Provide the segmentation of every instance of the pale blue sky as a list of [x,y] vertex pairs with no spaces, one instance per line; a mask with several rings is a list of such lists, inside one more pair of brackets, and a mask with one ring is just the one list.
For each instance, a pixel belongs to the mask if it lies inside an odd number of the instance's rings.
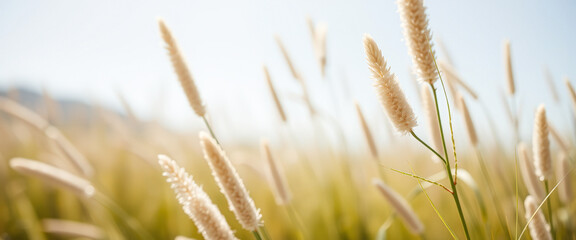
[[[361,137],[350,99],[358,99],[377,134],[384,134],[387,126],[375,96],[364,57],[362,35],[368,32],[377,41],[419,116],[420,128],[416,130],[425,134],[419,103],[408,70],[411,63],[404,44],[396,4],[392,0],[369,1],[267,1],[263,0],[241,1],[119,1],[57,0],[53,1],[1,0],[0,5],[0,87],[25,86],[38,90],[45,87],[56,96],[93,101],[119,108],[116,90],[122,91],[142,119],[151,117],[162,95],[165,108],[163,119],[176,128],[197,128],[202,126],[189,107],[173,73],[159,36],[155,18],[163,17],[178,41],[222,138],[273,136],[278,119],[263,78],[261,64],[267,64],[287,109],[292,128],[309,129],[306,111],[294,97],[300,90],[291,77],[273,37],[276,33],[282,38],[296,65],[309,84],[314,103],[342,121],[353,140]],[[503,1],[469,1],[427,0],[427,5],[433,35],[442,39],[464,80],[477,90],[484,104],[494,110],[494,115],[502,119],[504,115],[500,95],[505,85],[502,58],[502,41],[510,38],[521,107],[524,118],[523,134],[526,139],[531,132],[533,110],[540,102],[549,106],[549,116],[555,124],[567,130],[570,105],[561,76],[568,76],[576,84],[576,14],[576,2],[567,0],[553,1],[521,0]],[[316,22],[324,22],[328,28],[328,80],[323,82],[313,51],[306,19],[308,15]],[[549,67],[564,104],[554,104],[542,70],[544,64]],[[481,130],[487,127],[483,120],[480,104],[471,102],[470,106]],[[336,91],[338,110],[334,111],[333,97],[329,91],[330,86]],[[508,127],[502,126],[502,134],[509,135]],[[456,119],[455,123],[459,129],[462,124]]]

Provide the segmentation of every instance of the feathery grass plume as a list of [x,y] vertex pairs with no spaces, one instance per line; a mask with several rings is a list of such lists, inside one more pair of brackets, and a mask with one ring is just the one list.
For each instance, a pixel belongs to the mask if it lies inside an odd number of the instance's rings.
[[424,230],[424,226],[418,217],[405,199],[403,198],[396,192],[386,185],[379,179],[374,179],[373,183],[379,191],[388,201],[399,215],[403,219],[405,224],[408,228],[413,234],[421,234]]
[[511,96],[515,94],[515,85],[513,72],[512,63],[511,57],[510,42],[507,38],[504,42],[504,60],[506,75],[507,80],[508,92]]
[[159,26],[162,37],[166,44],[166,48],[176,74],[192,108],[199,117],[203,117],[206,113],[205,107],[196,86],[183,57],[180,52],[175,40],[172,35],[170,31],[162,19],[158,19]]
[[175,240],[195,240],[193,238],[189,238],[184,236],[177,236],[176,235]]
[[[549,227],[543,214],[541,211],[538,211],[532,220],[529,224],[530,234],[533,240],[551,240],[552,238]],[[526,218],[528,221],[538,209],[537,208],[538,204],[535,198],[531,196],[527,196],[524,203],[525,204]]]
[[74,237],[94,239],[103,239],[104,235],[103,231],[98,227],[94,225],[90,224],[67,220],[57,219],[42,219],[42,224],[44,232],[49,233],[70,237]]
[[456,71],[453,66],[446,62],[441,60],[438,60],[437,62],[441,72],[445,73],[446,78],[447,82],[452,81],[456,83],[462,87],[469,95],[475,99],[478,99],[478,95],[476,93],[467,83],[463,81],[461,77]]
[[561,149],[566,153],[568,153],[570,149],[569,148],[568,144],[564,138],[562,138],[555,128],[554,128],[552,124],[548,123],[549,130],[552,137],[556,142]]
[[576,114],[576,92],[570,81],[567,77],[564,77],[564,79],[565,83],[570,95],[572,102],[574,114]]
[[193,220],[199,231],[205,239],[237,239],[224,217],[218,209],[212,202],[207,194],[203,191],[201,187],[196,184],[191,176],[173,160],[164,155],[158,155],[158,162],[163,171],[163,176],[167,177],[167,182],[171,184],[171,187],[174,191],[179,202],[182,206],[185,213]]
[[567,175],[565,180],[559,185],[558,194],[560,199],[562,203],[568,205],[573,202],[574,196],[572,185],[571,176],[566,174],[570,172],[570,163],[567,158],[566,153],[560,153],[558,159],[557,176],[561,177]]
[[543,69],[545,76],[546,81],[552,94],[553,98],[556,103],[558,103],[560,102],[560,98],[558,92],[554,83],[554,79],[551,73],[548,68],[549,67],[544,66]]
[[414,66],[414,70],[420,81],[431,84],[434,84],[437,79],[438,75],[435,63],[434,64],[435,53],[432,49],[433,45],[431,41],[432,39],[432,35],[428,25],[428,19],[426,13],[426,9],[423,4],[423,0],[397,0],[398,5],[404,32],[404,37],[410,52]]
[[271,175],[272,180],[274,187],[276,195],[276,201],[278,205],[285,205],[289,203],[292,198],[290,190],[287,184],[286,179],[281,168],[278,164],[273,157],[271,152],[269,146],[268,142],[266,140],[262,140],[261,145],[261,151],[263,158],[265,158],[268,163]]
[[395,76],[390,70],[379,48],[371,36],[365,33],[363,40],[368,64],[372,73],[372,77],[375,81],[374,85],[376,89],[381,104],[385,109],[390,120],[398,131],[405,134],[409,133],[417,125],[416,118],[410,105],[409,105],[405,96],[399,85]]
[[549,138],[548,135],[549,133],[545,107],[542,103],[537,109],[534,121],[533,137],[534,167],[535,165],[536,174],[539,178],[541,182],[542,181],[549,179],[552,171],[552,167]]
[[361,124],[362,129],[367,142],[371,153],[374,158],[378,158],[378,152],[373,136],[369,127],[365,119],[362,111],[357,101],[354,101],[354,103],[359,120]]
[[32,127],[41,132],[42,132],[51,125],[43,118],[29,109],[10,99],[2,97],[0,97],[0,110],[16,118]]
[[[426,118],[426,122],[429,134],[430,141],[432,142],[432,147],[442,156],[444,156],[444,150],[442,146],[441,134],[440,133],[439,124],[436,112],[436,107],[432,96],[430,90],[427,86],[421,86],[421,92],[420,90],[421,95],[422,103],[425,113]],[[436,162],[440,162],[440,159],[434,154],[432,154],[432,159]]]
[[277,43],[289,68],[292,75],[295,79],[300,81],[300,76],[298,72],[297,72],[289,55],[282,41],[278,35],[275,35],[275,39]]
[[64,188],[76,194],[76,195],[88,198],[92,197],[95,193],[95,189],[88,180],[82,178],[63,170],[47,164],[38,161],[21,158],[14,158],[10,160],[10,167],[20,173],[29,176],[35,177],[54,186]]
[[534,196],[537,200],[542,201],[546,195],[544,190],[538,178],[535,174],[534,166],[532,160],[531,153],[524,143],[519,143],[518,147],[518,151],[520,160],[520,168],[525,186],[527,189],[530,195]]
[[54,127],[50,126],[45,131],[45,135],[55,144],[57,148],[64,156],[67,159],[71,162],[75,169],[79,171],[83,176],[90,177],[93,175],[93,171],[92,167],[89,162],[83,154],[66,138],[63,135],[59,130]]
[[210,166],[213,175],[221,191],[225,196],[228,202],[229,206],[244,229],[251,231],[256,231],[261,222],[261,216],[253,201],[244,185],[242,180],[222,149],[210,135],[204,132],[200,132],[199,136],[205,158]]
[[460,95],[458,99],[459,102],[461,107],[462,113],[464,117],[466,127],[469,137],[470,141],[473,146],[477,146],[478,144],[478,139],[476,130],[465,101],[463,97]]
[[276,108],[283,122],[287,123],[287,118],[282,105],[280,101],[274,86],[271,79],[269,72],[266,66],[263,66],[263,69],[265,76],[266,81],[274,101],[276,106]]

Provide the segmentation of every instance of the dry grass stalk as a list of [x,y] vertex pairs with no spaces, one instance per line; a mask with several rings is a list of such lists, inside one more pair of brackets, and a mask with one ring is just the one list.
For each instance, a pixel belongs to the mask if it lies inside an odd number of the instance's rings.
[[542,182],[543,181],[549,179],[552,171],[552,166],[550,150],[550,146],[548,134],[549,134],[547,118],[546,117],[546,111],[543,104],[538,107],[536,113],[534,123],[533,137],[534,167],[535,165],[536,174]]
[[383,183],[380,179],[374,179],[373,183],[379,191],[388,201],[403,220],[405,224],[408,228],[413,234],[421,234],[424,230],[424,226],[406,200],[403,198],[396,192]]
[[162,19],[158,19],[159,26],[162,37],[166,44],[166,48],[170,57],[174,70],[187,97],[190,105],[198,116],[203,117],[206,113],[205,107],[195,84],[191,74],[179,49],[174,38]]
[[225,196],[228,202],[230,208],[245,230],[256,231],[261,222],[261,216],[253,201],[244,185],[242,180],[222,149],[211,136],[204,132],[200,132],[199,136],[205,159],[207,160],[213,175],[221,191]]
[[74,237],[94,239],[103,239],[104,235],[103,231],[98,227],[94,225],[90,224],[73,221],[57,219],[42,219],[42,225],[44,232],[49,233],[55,234],[68,237]]
[[263,66],[263,69],[265,76],[266,81],[274,101],[277,110],[283,122],[285,123],[287,122],[287,118],[284,110],[277,93],[273,84],[268,70],[266,66]]
[[358,103],[358,102],[355,101],[354,103],[359,120],[360,121],[363,132],[372,155],[375,159],[378,159],[378,151],[371,131],[366,121],[362,111]]
[[119,99],[121,103],[123,110],[130,120],[132,124],[135,124],[139,122],[132,108],[128,102],[123,94],[119,91],[117,91],[117,96]]
[[476,93],[467,83],[463,81],[461,77],[451,65],[445,61],[439,60],[437,62],[441,72],[446,73],[444,74],[446,77],[446,81],[452,81],[456,83],[462,87],[469,95],[475,99],[478,99],[478,95]]
[[460,105],[465,122],[466,127],[470,141],[473,146],[477,146],[478,144],[478,139],[476,130],[464,98],[460,95],[459,98]]
[[179,202],[182,206],[185,213],[193,220],[199,231],[205,239],[236,239],[233,232],[223,216],[216,206],[212,202],[207,194],[203,191],[201,187],[196,184],[191,176],[173,160],[168,157],[163,155],[158,155],[158,162],[162,168],[164,175],[174,191]]
[[89,162],[83,154],[66,138],[63,135],[59,130],[54,127],[48,127],[45,131],[45,135],[54,143],[57,148],[74,167],[80,173],[84,176],[89,177],[93,176],[93,171],[92,167]]
[[42,132],[51,125],[47,121],[37,114],[33,112],[25,107],[14,101],[0,96],[0,109],[6,113],[18,119],[39,131]]
[[47,164],[38,161],[21,158],[14,158],[10,160],[10,167],[16,171],[22,174],[38,178],[39,179],[55,186],[64,188],[74,193],[79,196],[90,198],[95,194],[95,189],[88,180],[82,178],[63,170]]
[[284,205],[289,204],[292,198],[291,192],[289,188],[285,177],[281,168],[277,162],[273,157],[271,152],[267,141],[263,140],[261,143],[261,151],[263,158],[265,158],[267,162],[269,167],[274,188],[276,195],[276,201],[278,205]]
[[524,183],[530,195],[534,196],[534,197],[540,201],[544,199],[545,193],[539,180],[535,173],[534,167],[531,155],[531,153],[523,142],[518,145],[518,150],[520,161],[520,171],[521,171]]
[[548,124],[549,130],[552,137],[556,142],[562,150],[563,152],[568,153],[570,149],[569,150],[569,146],[567,142],[558,132],[549,122]]
[[301,81],[300,75],[296,70],[290,57],[282,41],[279,36],[276,35],[275,38],[276,42],[279,47],[288,66],[292,75],[296,80]]
[[561,202],[567,205],[572,204],[574,197],[572,186],[571,176],[566,174],[570,173],[569,172],[571,168],[570,163],[566,155],[568,153],[560,153],[558,159],[557,176],[561,177],[567,175],[563,182],[559,184],[558,192],[559,198]]
[[56,101],[45,87],[43,87],[42,90],[42,97],[44,109],[45,119],[46,119],[50,122],[55,122],[58,118],[60,115],[60,111],[58,102]]
[[515,94],[515,85],[513,71],[511,57],[510,42],[507,38],[504,42],[504,60],[506,75],[507,80],[508,92],[511,96]]
[[9,99],[0,97],[0,110],[1,110],[18,119],[38,131],[46,135],[49,139],[53,140],[66,157],[69,160],[79,173],[86,177],[91,177],[93,174],[93,168],[83,155],[64,137],[62,133],[42,117],[23,106]]
[[[550,232],[550,228],[546,221],[545,217],[541,211],[538,211],[532,220],[529,224],[530,234],[533,240],[551,240],[552,238]],[[526,218],[528,221],[537,210],[537,206],[538,206],[537,202],[533,196],[527,196],[525,200],[525,204]]]
[[400,87],[394,74],[390,70],[380,50],[375,42],[370,35],[366,34],[363,39],[369,67],[372,73],[372,77],[375,81],[374,85],[376,89],[381,104],[385,109],[390,120],[398,131],[405,134],[410,132],[417,125],[416,118],[411,107],[408,103],[406,98]]
[[[425,112],[427,129],[428,129],[430,141],[432,142],[432,147],[442,156],[444,156],[444,150],[442,146],[441,133],[440,134],[439,124],[436,112],[436,107],[433,98],[432,94],[430,93],[430,89],[426,86],[421,86],[421,96],[423,108]],[[432,159],[436,162],[440,162],[440,159],[432,153]]]
[[434,84],[437,79],[438,75],[435,63],[434,64],[435,54],[432,49],[433,45],[431,41],[432,39],[432,35],[428,25],[428,19],[426,13],[426,9],[423,4],[423,0],[398,0],[398,5],[401,18],[404,35],[414,66],[414,70],[420,81],[431,84]]
[[574,114],[576,114],[576,92],[570,81],[567,77],[564,77],[564,79],[565,83],[570,95],[572,102]]

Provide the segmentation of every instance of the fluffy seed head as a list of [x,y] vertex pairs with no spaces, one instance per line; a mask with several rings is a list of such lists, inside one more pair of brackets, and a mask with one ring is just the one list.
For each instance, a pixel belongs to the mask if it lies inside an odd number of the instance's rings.
[[42,219],[42,227],[44,232],[49,233],[61,235],[61,236],[74,237],[93,239],[102,239],[104,235],[100,228],[91,224],[84,223],[66,220],[56,219]]
[[38,161],[21,158],[14,158],[10,160],[10,167],[19,173],[37,178],[47,183],[55,186],[64,188],[74,193],[79,196],[90,198],[95,194],[95,189],[89,181],[72,174],[68,172],[50,165]]
[[462,108],[462,113],[464,117],[465,123],[469,137],[470,141],[472,145],[477,146],[478,144],[478,139],[475,127],[469,112],[465,101],[463,97],[460,95],[458,101],[459,99],[461,110]]
[[508,92],[511,96],[515,94],[515,85],[513,71],[511,58],[510,41],[506,39],[504,42],[504,60],[506,75],[508,88]]
[[408,228],[413,234],[418,234],[424,232],[424,226],[408,203],[396,192],[383,183],[380,179],[374,179],[373,183],[379,191],[388,201],[404,221],[405,224]]
[[282,105],[272,82],[270,75],[266,66],[263,66],[263,69],[265,76],[266,81],[272,96],[278,112],[283,122],[287,122],[287,118]]
[[567,158],[565,153],[560,153],[558,161],[558,169],[557,173],[559,179],[566,175],[566,177],[560,185],[559,184],[558,192],[560,200],[565,204],[569,204],[573,201],[574,195],[572,187],[571,175],[569,175],[570,167],[570,163]]
[[571,101],[572,99],[573,110],[576,115],[576,92],[574,88],[571,83],[567,77],[564,77],[564,79],[565,83],[570,95]]
[[[551,240],[552,238],[550,232],[550,228],[546,221],[542,211],[538,211],[532,220],[529,224],[530,234],[532,239],[539,240]],[[531,196],[527,196],[524,203],[525,204],[526,218],[528,220],[533,216],[537,209],[537,202],[535,198]]]
[[358,103],[355,101],[354,103],[359,120],[361,124],[362,129],[367,142],[371,153],[374,158],[378,158],[378,152],[373,136],[369,127],[365,119],[361,109]]
[[206,111],[203,103],[194,81],[185,61],[170,31],[162,19],[158,19],[159,26],[162,37],[166,44],[166,48],[176,74],[192,108],[198,116],[202,117],[205,115]]
[[533,139],[533,145],[534,163],[536,174],[542,182],[543,181],[550,178],[552,170],[552,166],[550,150],[550,146],[548,134],[549,134],[547,118],[546,117],[546,111],[544,105],[540,105],[537,109],[534,122]]
[[289,203],[292,198],[290,190],[286,182],[286,179],[281,168],[278,164],[273,157],[271,152],[267,141],[263,140],[261,143],[261,150],[263,158],[267,161],[270,170],[270,174],[274,187],[276,195],[276,202],[280,205],[284,205]]
[[397,2],[404,32],[404,37],[408,47],[414,66],[414,70],[420,81],[425,83],[434,84],[438,76],[436,67],[434,61],[435,57],[435,53],[432,49],[433,45],[431,41],[432,35],[428,25],[428,19],[426,13],[426,9],[423,4],[423,0],[398,0]]
[[216,206],[212,202],[207,194],[195,183],[190,175],[173,160],[168,157],[163,155],[158,155],[158,162],[163,171],[163,176],[167,177],[167,182],[171,184],[171,187],[174,191],[177,199],[182,206],[185,213],[193,220],[199,231],[205,239],[236,239],[233,233],[225,219]]
[[228,159],[225,153],[212,137],[205,132],[201,132],[199,135],[205,159],[207,160],[212,171],[212,174],[216,181],[221,191],[225,195],[231,210],[242,225],[244,229],[251,231],[256,231],[261,221],[261,216],[252,199],[249,194],[236,170]]
[[390,120],[398,131],[405,134],[409,133],[417,124],[415,115],[404,94],[400,88],[395,76],[390,70],[385,61],[380,50],[375,42],[370,35],[366,34],[363,39],[369,67],[372,73],[372,77],[375,81],[374,85],[382,106],[384,107]]
[[522,175],[524,183],[530,195],[535,197],[539,201],[543,200],[545,193],[539,180],[535,173],[534,167],[531,155],[531,153],[524,143],[520,143],[518,146],[518,150],[520,161],[520,168]]

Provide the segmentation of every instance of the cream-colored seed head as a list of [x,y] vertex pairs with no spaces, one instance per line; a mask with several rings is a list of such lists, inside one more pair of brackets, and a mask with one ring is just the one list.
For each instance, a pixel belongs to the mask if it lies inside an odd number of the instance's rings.
[[266,66],[263,66],[263,69],[266,81],[274,101],[277,110],[283,122],[287,122],[287,118],[284,110],[277,93],[273,84],[268,70]]
[[261,216],[253,201],[244,185],[242,180],[222,149],[211,136],[204,132],[200,132],[199,136],[205,158],[208,162],[214,177],[221,191],[225,196],[228,202],[230,208],[245,230],[256,231],[261,222]]
[[37,178],[47,183],[55,186],[64,188],[74,193],[79,196],[90,198],[95,194],[95,189],[89,181],[87,180],[72,174],[66,171],[38,161],[21,158],[14,158],[10,160],[10,167],[19,173]]
[[198,116],[202,117],[206,114],[206,110],[191,74],[183,57],[180,52],[175,40],[170,31],[162,19],[158,19],[159,26],[162,37],[166,44],[166,48],[171,61],[175,72],[192,108]]
[[428,18],[426,14],[426,9],[423,4],[423,0],[398,0],[397,2],[404,32],[404,37],[410,52],[414,66],[414,70],[420,81],[425,83],[434,84],[438,77],[437,69],[434,61],[435,57],[435,53],[433,50],[432,35],[428,25]]
[[574,198],[574,195],[572,187],[572,178],[570,172],[571,167],[569,162],[565,153],[560,153],[558,159],[557,175],[559,179],[566,177],[560,184],[558,190],[558,194],[561,202],[567,205],[571,204]]
[[[441,136],[437,115],[436,108],[432,95],[428,86],[423,85],[421,88],[421,97],[423,106],[425,113],[426,118],[426,122],[429,134],[430,141],[431,141],[434,149],[442,156],[444,156],[444,150],[442,145]],[[433,154],[433,158],[432,158],[435,162],[439,162],[441,160]]]
[[262,140],[261,145],[261,151],[263,158],[267,161],[270,171],[270,176],[273,183],[273,187],[275,190],[276,201],[278,205],[284,205],[289,204],[292,198],[291,192],[289,188],[282,170],[280,165],[278,163],[273,157],[267,141]]
[[520,162],[520,169],[523,178],[524,184],[530,194],[540,201],[544,199],[545,193],[541,183],[535,173],[533,162],[531,155],[532,151],[531,153],[524,143],[520,143],[518,146],[518,151]]
[[60,219],[42,219],[42,227],[44,232],[59,235],[66,237],[74,237],[92,239],[102,239],[104,235],[103,231],[98,227],[91,224],[73,221]]
[[377,159],[378,157],[378,152],[373,136],[369,127],[365,119],[361,109],[358,103],[358,102],[355,101],[354,103],[359,120],[361,124],[362,129],[368,145],[371,153],[373,157]]
[[[542,211],[538,211],[532,220],[529,224],[530,234],[533,240],[551,240],[552,238],[550,232],[550,228],[546,220]],[[527,196],[524,203],[525,205],[526,216],[527,222],[537,210],[537,206],[538,206],[537,202],[535,198],[531,196]]]
[[511,56],[510,43],[510,41],[506,39],[504,42],[504,60],[506,75],[508,88],[508,92],[511,96],[515,94],[515,85],[513,72]]
[[547,123],[546,111],[544,105],[540,105],[537,109],[534,122],[533,136],[533,145],[534,163],[536,174],[542,182],[543,181],[549,179],[552,171],[552,166],[550,150],[548,122]]
[[564,80],[567,88],[569,92],[570,97],[572,101],[573,111],[575,115],[576,113],[576,92],[573,86],[570,81],[567,77],[564,77]]
[[421,234],[424,230],[424,226],[418,217],[405,199],[403,198],[396,192],[386,185],[379,179],[374,179],[373,183],[379,191],[388,201],[401,218],[403,219],[405,224],[408,228],[413,234]]
[[476,130],[470,114],[465,101],[463,97],[460,95],[458,99],[462,112],[465,122],[466,127],[470,141],[473,146],[477,146],[478,144],[478,139]]
[[164,155],[158,155],[158,162],[163,171],[163,174],[167,179],[175,193],[177,199],[182,206],[185,213],[193,220],[199,231],[205,239],[236,239],[233,232],[230,228],[224,217],[218,209],[212,202],[207,194],[203,191],[201,187],[196,184],[190,175],[173,160]]
[[398,83],[394,74],[390,70],[380,50],[375,42],[370,35],[366,34],[363,40],[368,64],[372,73],[372,77],[375,81],[374,85],[381,104],[385,109],[390,120],[398,131],[404,134],[409,133],[417,125],[416,118],[411,107],[408,103],[406,98]]

